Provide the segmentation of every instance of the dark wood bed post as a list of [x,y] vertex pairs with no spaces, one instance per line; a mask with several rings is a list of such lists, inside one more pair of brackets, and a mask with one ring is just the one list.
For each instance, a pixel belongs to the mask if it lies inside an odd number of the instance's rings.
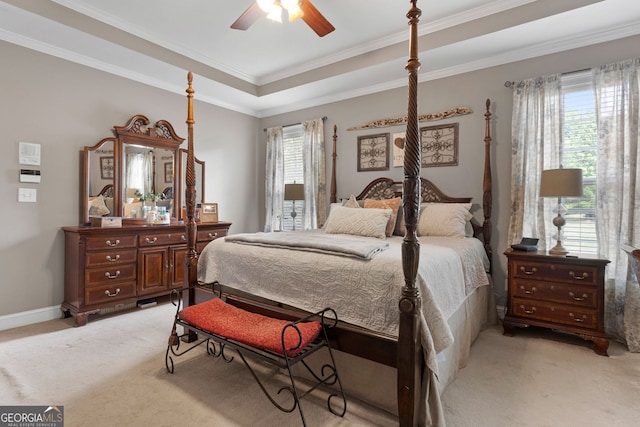
[[417,100],[418,71],[421,65],[418,59],[418,23],[422,12],[416,5],[416,0],[411,0],[412,6],[406,15],[409,20],[410,30],[410,53],[406,68],[408,72],[408,109],[404,157],[403,208],[406,227],[406,231],[402,245],[402,257],[405,282],[399,303],[400,317],[399,321],[397,386],[399,421],[400,426],[415,426],[418,421],[418,412],[420,405],[422,370],[423,363],[419,329],[419,314],[421,310],[421,300],[419,291],[416,286],[416,279],[419,262],[420,244],[417,234],[418,217],[421,198],[420,181],[421,154],[419,138]]
[[337,144],[337,125],[334,125],[333,130],[333,140],[332,163],[332,169],[330,193],[330,203],[337,203],[336,173],[336,166],[337,150],[336,152]]
[[483,212],[484,216],[483,227],[483,238],[485,251],[489,259],[489,264],[490,266],[489,273],[492,273],[491,222],[492,194],[491,160],[490,156],[491,144],[492,141],[490,129],[490,121],[492,115],[490,111],[490,99],[486,99],[485,126],[485,136],[484,140],[485,146],[485,158],[483,184]]
[[[196,245],[197,225],[195,221],[195,202],[196,198],[195,165],[193,134],[193,126],[195,122],[193,115],[193,97],[194,91],[192,87],[192,73],[188,71],[188,87],[186,91],[188,102],[188,109],[186,122],[188,127],[188,141],[187,154],[185,199],[186,203],[186,220],[185,224],[187,239],[187,252],[185,258],[185,267],[186,283],[189,287],[188,298],[188,305],[195,304],[195,291],[192,285],[197,284],[197,273],[198,255],[196,249]],[[192,332],[190,332],[189,340],[194,340],[195,334],[191,337]]]

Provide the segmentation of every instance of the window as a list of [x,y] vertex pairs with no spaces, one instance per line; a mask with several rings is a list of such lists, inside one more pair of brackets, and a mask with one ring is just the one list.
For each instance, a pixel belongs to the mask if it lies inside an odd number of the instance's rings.
[[[303,152],[302,148],[303,142],[303,126],[300,124],[283,127],[284,165],[284,184],[298,183],[299,184],[303,183],[304,178],[303,173]],[[302,230],[302,212],[304,205],[304,201],[296,201],[284,200],[284,208],[282,226],[282,230],[290,230],[294,229],[291,214],[295,202],[295,210],[297,214],[295,218],[295,230]]]
[[563,204],[568,211],[565,215],[566,224],[563,228],[564,239],[562,244],[571,252],[576,252],[598,254],[595,217],[597,138],[594,94],[590,71],[586,71],[562,76],[563,114],[563,135],[562,166],[566,168],[582,168],[584,186],[582,198],[563,198]]

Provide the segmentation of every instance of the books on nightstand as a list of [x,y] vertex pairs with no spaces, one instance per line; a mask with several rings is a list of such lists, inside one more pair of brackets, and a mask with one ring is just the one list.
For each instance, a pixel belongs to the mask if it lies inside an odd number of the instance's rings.
[[515,250],[524,251],[537,251],[538,249],[537,244],[539,239],[535,238],[527,238],[523,237],[520,243],[518,244],[511,245],[511,248]]

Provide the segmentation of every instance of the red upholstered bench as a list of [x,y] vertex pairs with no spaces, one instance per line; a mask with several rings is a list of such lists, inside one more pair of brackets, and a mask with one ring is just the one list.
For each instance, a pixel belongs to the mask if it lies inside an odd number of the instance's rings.
[[[181,294],[176,301],[177,308],[172,331],[166,353],[165,362],[168,373],[174,373],[175,367],[173,357],[178,357],[206,342],[207,354],[217,357],[222,356],[228,363],[234,359],[225,353],[226,347],[235,350],[269,399],[277,408],[285,412],[293,412],[297,406],[304,426],[306,423],[299,400],[321,385],[338,386],[333,388],[327,400],[329,410],[336,415],[343,416],[346,412],[346,402],[332,352],[328,340],[326,329],[335,326],[337,319],[335,311],[329,308],[295,321],[282,320],[247,311],[229,304],[217,297],[211,300],[180,309]],[[276,402],[247,360],[246,355],[266,361],[286,371],[291,382],[291,386],[279,387],[277,394],[284,390],[289,391],[293,399],[292,406],[284,406]],[[300,394],[291,369],[299,361],[317,382],[305,392]],[[302,359],[325,347],[330,357],[330,362],[315,370]],[[184,345],[183,338],[190,336],[190,332],[195,332],[198,337],[196,341]],[[333,403],[333,397],[341,397],[342,404],[335,409]],[[183,326],[184,332],[181,336],[177,334],[177,325]],[[180,349],[181,345],[187,346],[185,350]]]
[[217,298],[185,308],[178,313],[180,320],[200,330],[207,331],[221,337],[256,348],[272,352],[281,355],[285,353],[289,358],[293,358],[302,351],[317,338],[321,330],[321,325],[319,321],[300,322],[294,326],[288,321],[269,317],[241,309],[227,303]]

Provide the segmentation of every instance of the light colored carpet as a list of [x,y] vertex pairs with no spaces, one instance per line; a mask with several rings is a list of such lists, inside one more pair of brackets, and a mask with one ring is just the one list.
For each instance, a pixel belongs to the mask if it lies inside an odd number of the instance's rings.
[[[56,320],[0,332],[0,405],[64,405],[66,426],[198,426],[300,426],[299,413],[284,413],[271,406],[239,359],[230,364],[204,355],[204,349],[198,349],[177,360],[175,375],[165,371],[164,357],[174,309],[169,303],[156,307],[92,319],[86,327],[74,328],[71,319]],[[448,425],[452,427],[479,426],[632,426],[640,414],[640,354],[629,353],[620,345],[611,343],[609,358],[597,356],[582,339],[527,329],[512,337],[504,337],[498,326],[483,332],[472,348],[470,361],[443,395]],[[340,419],[327,411],[324,396],[314,394],[302,400],[308,426],[397,426],[397,418],[349,397],[346,417]],[[273,373],[273,381],[281,380],[281,374]]]

